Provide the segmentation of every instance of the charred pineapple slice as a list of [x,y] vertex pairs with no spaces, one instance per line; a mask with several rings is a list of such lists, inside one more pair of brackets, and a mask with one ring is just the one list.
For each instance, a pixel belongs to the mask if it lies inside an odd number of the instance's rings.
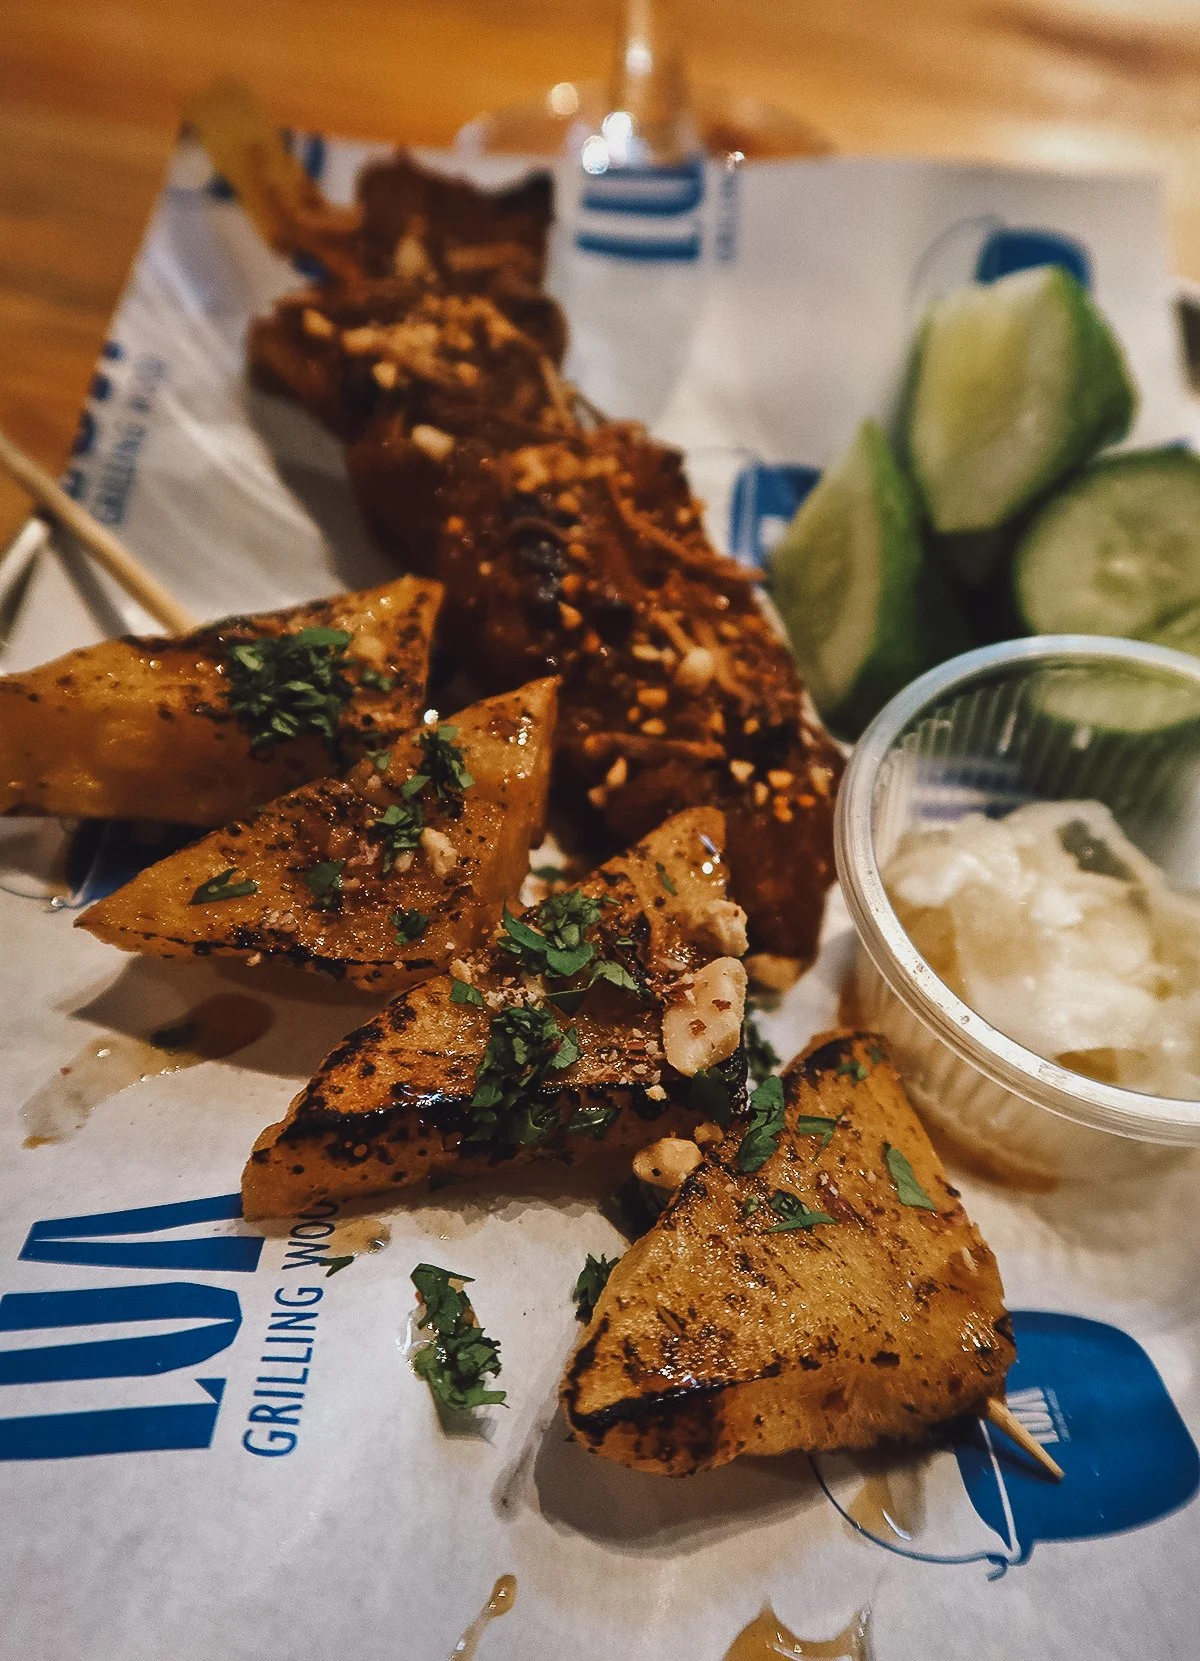
[[443,725],[422,727],[357,765],[345,779],[324,779],[286,794],[249,820],[236,822],[148,868],[81,916],[77,925],[122,948],[164,957],[208,954],[262,958],[329,973],[392,994],[444,970],[451,960],[477,948],[494,925],[505,899],[518,891],[528,868],[528,849],[542,836],[556,703],[556,681],[545,679],[462,711]]
[[565,1374],[561,1394],[569,1424],[585,1447],[627,1466],[661,1474],[682,1475],[721,1465],[740,1455],[863,1448],[892,1437],[910,1441],[949,1417],[980,1411],[1001,1389],[1014,1352],[996,1261],[949,1184],[880,1039],[855,1032],[821,1040],[787,1069],[773,1126],[769,1106],[734,1124],[683,1183],[659,1219],[615,1267]]
[[222,824],[308,780],[326,775],[415,725],[422,711],[432,633],[443,592],[438,584],[405,577],[388,585],[270,613],[212,623],[182,638],[128,637],[77,650],[26,673],[0,678],[0,812],[145,819],[196,825]]
[[602,1147],[638,1147],[669,1129],[692,1124],[722,1098],[731,1111],[743,1098],[745,1071],[739,1044],[746,978],[738,958],[745,947],[745,915],[726,896],[723,816],[714,809],[694,809],[672,818],[631,851],[607,863],[579,888],[560,892],[518,918],[507,916],[495,941],[397,1000],[333,1051],[282,1122],[262,1133],[242,1177],[246,1216],[290,1215],[318,1199],[350,1200],[377,1191],[398,1192],[436,1177],[472,1176],[548,1154],[571,1164]]

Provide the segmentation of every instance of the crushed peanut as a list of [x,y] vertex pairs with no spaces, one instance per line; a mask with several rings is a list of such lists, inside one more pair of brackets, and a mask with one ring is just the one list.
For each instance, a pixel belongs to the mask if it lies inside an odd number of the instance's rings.
[[302,331],[311,338],[322,339],[332,337],[335,333],[335,327],[331,320],[318,310],[307,306],[301,313]]
[[605,784],[612,789],[616,789],[625,784],[628,774],[628,765],[625,756],[618,756],[609,769],[605,777]]
[[636,1177],[649,1185],[673,1193],[702,1161],[701,1151],[695,1142],[684,1138],[666,1137],[640,1150],[634,1157],[633,1170]]
[[747,978],[741,962],[732,956],[713,959],[695,973],[689,983],[682,983],[672,990],[679,994],[667,1003],[662,1020],[663,1047],[668,1062],[685,1077],[691,1077],[732,1055],[740,1042]]
[[421,834],[421,845],[433,873],[438,878],[446,876],[458,862],[458,856],[453,844],[444,832],[431,828],[425,828]]
[[729,762],[729,772],[739,784],[746,784],[754,773],[754,764],[744,759],[734,759]]
[[434,461],[444,461],[454,448],[455,440],[452,435],[429,424],[417,424],[412,428],[410,436],[413,443]]
[[680,661],[675,673],[675,681],[684,691],[694,694],[702,693],[711,682],[716,671],[716,657],[707,647],[697,646],[687,651]]

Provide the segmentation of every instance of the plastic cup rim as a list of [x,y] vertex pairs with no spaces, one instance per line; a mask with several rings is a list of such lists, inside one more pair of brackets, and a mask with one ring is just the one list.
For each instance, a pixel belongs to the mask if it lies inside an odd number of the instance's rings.
[[1117,663],[1176,672],[1200,688],[1200,658],[1148,643],[1095,635],[1049,635],[1004,642],[969,651],[925,673],[890,700],[871,722],[852,751],[839,791],[835,817],[835,854],[839,879],[860,943],[891,990],[922,1025],[976,1071],[1025,1100],[1078,1123],[1139,1140],[1186,1145],[1200,1144],[1200,1101],[1160,1097],[1094,1081],[1043,1058],[993,1027],[951,991],[915,949],[889,900],[875,855],[873,825],[874,794],[881,766],[904,731],[933,706],[1006,668],[1029,668],[1041,662]]

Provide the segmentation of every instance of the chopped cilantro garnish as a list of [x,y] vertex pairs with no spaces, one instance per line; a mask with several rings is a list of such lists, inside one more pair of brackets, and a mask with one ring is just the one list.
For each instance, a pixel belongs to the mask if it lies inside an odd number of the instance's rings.
[[385,774],[390,766],[392,751],[388,750],[371,751],[367,752],[367,758],[380,774]]
[[372,667],[364,667],[359,673],[359,682],[362,687],[387,693],[395,686],[395,678],[385,674]]
[[886,1165],[902,1204],[935,1212],[938,1208],[919,1184],[908,1159],[899,1149],[885,1143],[884,1150]]
[[258,882],[248,878],[240,882],[230,881],[236,876],[237,867],[230,867],[202,884],[196,889],[188,904],[194,905],[214,903],[252,895],[258,892]]
[[598,1104],[578,1108],[566,1122],[565,1129],[568,1133],[589,1135],[599,1140],[603,1138],[609,1128],[619,1115],[619,1109],[614,1106],[604,1106]]
[[869,1077],[869,1070],[865,1064],[856,1059],[843,1061],[836,1069],[836,1076],[849,1078],[857,1082],[864,1082]]
[[531,875],[545,882],[553,882],[562,878],[565,868],[547,863],[531,867]]
[[518,959],[523,969],[534,974],[551,974],[561,978],[571,978],[596,957],[596,946],[584,939],[585,932],[599,921],[603,903],[586,895],[576,888],[551,895],[529,915],[537,927],[510,914],[506,907],[502,916],[503,948]]
[[733,1056],[711,1068],[699,1072],[689,1081],[688,1106],[690,1110],[721,1125],[727,1125],[736,1112],[745,1111],[745,1071],[740,1052],[736,1052]]
[[353,637],[347,631],[312,626],[301,631],[230,644],[225,662],[230,704],[240,725],[249,735],[253,750],[270,751],[277,743],[312,734],[324,738],[331,751],[335,750],[339,720],[354,690],[346,672],[350,664],[344,652]]
[[576,1318],[581,1322],[588,1322],[592,1317],[596,1305],[613,1270],[619,1262],[618,1258],[609,1259],[603,1253],[598,1259],[588,1252],[583,1268],[578,1277],[571,1295],[576,1305]]
[[776,1075],[770,1075],[756,1088],[749,1098],[750,1125],[737,1151],[735,1161],[738,1171],[749,1173],[759,1170],[776,1150],[785,1122],[785,1102],[782,1082]]
[[384,813],[367,827],[367,835],[381,843],[381,871],[385,875],[392,870],[398,857],[403,853],[413,851],[419,846],[424,825],[424,811],[419,801],[407,801],[402,803],[392,803],[385,809]]
[[463,751],[452,742],[458,731],[457,727],[449,725],[423,729],[417,736],[422,752],[419,777],[426,783],[431,783],[439,800],[444,801],[461,796],[462,792],[473,785],[474,780],[466,766]]
[[473,985],[455,978],[451,978],[451,1002],[458,1004],[466,1004],[483,1007],[484,1001],[482,994]]
[[620,964],[612,960],[601,960],[594,967],[589,984],[594,984],[599,981],[605,981],[623,990],[630,991],[639,996],[643,995],[644,990],[640,982]]
[[[505,907],[502,917],[502,947],[515,957],[526,972],[570,980],[593,963],[589,986],[600,979],[640,995],[642,988],[634,976],[620,964],[610,960],[595,961],[598,947],[584,936],[600,921],[605,900],[585,895],[578,887],[551,895],[523,918],[514,917]],[[565,1004],[564,994],[551,994],[557,1004]]]
[[578,1033],[574,1027],[562,1029],[547,1006],[514,1004],[503,1008],[492,1017],[487,1045],[476,1074],[476,1086],[472,1099],[472,1121],[465,1142],[477,1145],[534,1146],[544,1141],[559,1124],[558,1108],[538,1101],[536,1095],[550,1073],[562,1071],[571,1066],[579,1057]]
[[781,1220],[771,1225],[766,1232],[780,1232],[798,1230],[807,1230],[819,1224],[833,1224],[837,1220],[824,1212],[811,1209],[795,1195],[782,1190],[776,1190],[770,1197],[768,1203],[772,1210]]
[[656,870],[663,888],[673,896],[677,895],[677,887],[667,871],[665,865],[660,861],[656,861]]
[[402,945],[410,944],[420,939],[426,931],[430,920],[429,915],[414,909],[398,911],[390,915],[389,920],[396,932],[396,943]]
[[795,1133],[800,1136],[816,1136],[820,1138],[820,1145],[823,1150],[830,1142],[839,1122],[836,1118],[817,1116],[798,1116],[794,1123]]
[[314,897],[314,908],[323,911],[335,911],[339,909],[342,901],[342,876],[346,861],[319,861],[305,876],[305,882]]
[[499,1342],[488,1337],[477,1323],[472,1306],[462,1287],[472,1279],[430,1264],[421,1263],[412,1271],[411,1278],[425,1306],[416,1326],[422,1331],[431,1329],[433,1339],[411,1357],[414,1371],[426,1382],[437,1399],[452,1408],[462,1410],[506,1402],[506,1392],[486,1389],[484,1378],[500,1374]]
[[325,1278],[329,1278],[351,1264],[355,1261],[354,1254],[319,1259],[315,1260],[327,1269]]
[[749,1074],[756,1083],[760,1083],[771,1074],[781,1058],[770,1042],[762,1033],[755,1014],[747,1007],[743,1025],[743,1041]]
[[741,1213],[744,1218],[748,1218],[759,1210],[761,1202],[758,1196],[752,1194],[746,1198],[741,1208]]
[[886,1061],[887,1057],[886,1051],[879,1045],[874,1043],[867,1046],[867,1054],[869,1059],[872,1063],[877,1065]]
[[1135,872],[1120,859],[1102,839],[1094,835],[1088,824],[1083,819],[1073,819],[1059,829],[1058,838],[1065,852],[1074,858],[1081,871],[1109,877],[1128,883],[1135,881]]

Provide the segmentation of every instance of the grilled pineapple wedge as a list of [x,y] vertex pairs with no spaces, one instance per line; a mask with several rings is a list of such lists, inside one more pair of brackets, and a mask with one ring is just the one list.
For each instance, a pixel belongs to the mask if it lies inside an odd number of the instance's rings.
[[421,727],[355,767],[345,779],[325,779],[288,793],[246,821],[238,821],[155,864],[80,916],[77,925],[118,947],[164,957],[195,955],[251,956],[318,970],[391,995],[445,970],[452,959],[475,950],[491,932],[505,899],[518,891],[528,868],[529,848],[542,837],[556,706],[556,681],[545,679],[462,711],[445,725]]
[[863,1448],[886,1439],[912,1440],[949,1417],[978,1412],[1001,1391],[1014,1351],[996,1262],[950,1186],[880,1039],[856,1032],[818,1041],[783,1074],[783,1123],[775,1152],[747,1118],[735,1123],[684,1182],[652,1229],[632,1246],[612,1272],[560,1388],[566,1416],[578,1439],[591,1450],[632,1468],[679,1476],[721,1465],[741,1455]]
[[435,1178],[475,1176],[545,1155],[576,1164],[603,1147],[636,1148],[709,1112],[714,1091],[736,1110],[744,1096],[745,1067],[739,1040],[745,994],[745,915],[726,896],[723,816],[714,809],[693,809],[672,818],[629,852],[607,863],[579,888],[560,892],[518,918],[506,915],[497,937],[484,949],[398,999],[334,1050],[283,1120],[261,1135],[242,1176],[246,1216],[291,1215],[317,1200],[402,1191]]
[[423,706],[431,639],[442,596],[441,585],[407,577],[372,590],[345,594],[281,611],[211,623],[182,638],[128,637],[77,650],[26,673],[0,678],[0,813],[150,819],[192,825],[220,825],[304,782],[326,775],[416,724]]

